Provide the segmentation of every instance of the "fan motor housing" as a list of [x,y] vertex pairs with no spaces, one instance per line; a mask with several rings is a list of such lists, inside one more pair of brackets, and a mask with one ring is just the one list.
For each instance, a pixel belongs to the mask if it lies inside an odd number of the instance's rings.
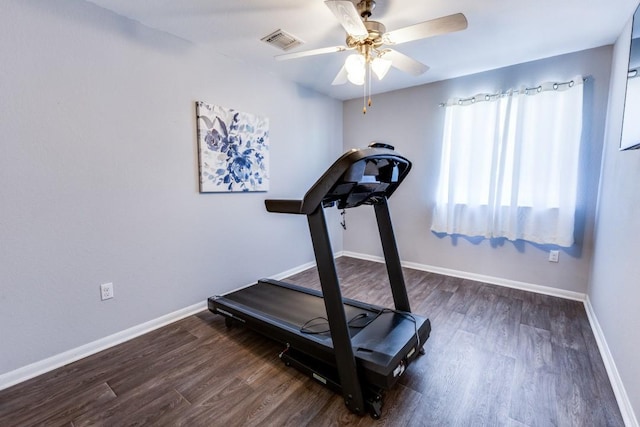
[[376,21],[372,21],[365,20],[363,23],[368,32],[368,36],[364,40],[353,37],[349,35],[347,36],[346,43],[349,48],[355,48],[361,45],[365,44],[369,45],[374,48],[380,47],[383,43],[382,38],[386,31],[386,27],[381,23]]

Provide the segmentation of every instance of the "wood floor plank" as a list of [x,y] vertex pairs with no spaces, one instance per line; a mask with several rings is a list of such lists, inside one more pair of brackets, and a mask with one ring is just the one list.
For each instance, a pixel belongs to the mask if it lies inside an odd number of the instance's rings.
[[229,421],[228,412],[237,407],[243,406],[245,399],[254,393],[254,390],[244,382],[242,378],[229,378],[226,387],[217,389],[218,393],[214,395],[208,395],[207,401],[201,404],[191,406],[188,411],[170,414],[165,416],[162,425],[188,426],[228,425],[231,426],[240,425],[240,418],[236,421]]
[[105,382],[111,373],[111,366],[118,366],[120,370],[135,370],[135,365],[146,357],[162,354],[193,340],[196,338],[183,330],[170,325],[163,333],[154,331],[147,335],[135,339],[63,367],[37,378],[18,385],[2,392],[6,397],[0,400],[0,419],[7,413],[13,412],[23,408],[33,411],[55,404],[59,398],[63,398],[69,393],[75,390],[81,390],[98,382]]
[[463,283],[464,279],[449,276],[441,275],[434,275],[434,279],[436,282],[439,290],[453,293],[457,292],[461,284]]
[[369,418],[361,417],[350,412],[344,410],[344,403],[342,398],[336,395],[334,395],[320,410],[317,414],[306,423],[306,427],[325,427],[342,426],[344,427],[373,425],[373,421]]
[[171,392],[173,389],[164,386],[162,383],[161,373],[153,383],[146,384],[121,395],[117,398],[99,405],[92,411],[86,412],[75,418],[72,421],[75,427],[103,425],[119,425],[126,424],[126,420],[134,414],[140,409],[150,404],[157,399],[161,398],[167,393]]
[[325,416],[322,412],[322,408],[327,405],[330,401],[337,398],[335,394],[318,383],[304,379],[300,383],[297,389],[292,393],[299,397],[295,399],[287,399],[279,406],[277,411],[273,411],[270,415],[268,421],[270,425],[288,427],[297,427],[309,424],[309,420],[319,416]]
[[475,297],[482,285],[481,283],[469,280],[461,280],[458,289],[453,294],[447,304],[447,308],[453,311],[466,315],[470,307],[473,304]]
[[105,402],[114,400],[117,396],[109,386],[105,383],[99,383],[97,385],[80,390],[72,394],[68,394],[65,398],[56,400],[55,405],[51,405],[46,412],[28,407],[21,411],[17,411],[6,418],[2,419],[1,425],[36,425],[40,424],[52,426],[60,426],[70,424],[74,418],[84,413],[92,410]]
[[416,421],[415,412],[422,398],[422,394],[402,385],[398,385],[386,393],[384,397],[384,404],[382,408],[381,420],[374,425],[391,426],[408,426],[415,425]]
[[174,390],[168,390],[168,391],[149,403],[129,413],[117,416],[108,420],[108,425],[147,425],[151,426],[162,425],[167,425],[167,418],[172,418],[177,413],[181,413],[187,411],[190,405],[181,395]]
[[[458,399],[458,405],[461,409],[456,415],[456,425],[467,425],[494,426],[503,424],[505,419],[509,416],[509,403],[503,397],[509,395],[511,391],[510,382],[514,375],[515,367],[515,358],[482,349],[477,352],[477,358],[469,370],[468,383],[465,389],[465,394]],[[482,393],[477,392],[482,389]]]
[[[422,403],[416,410],[415,415],[422,425],[451,425],[461,411],[468,409],[460,407],[460,396],[464,396],[471,383],[468,381],[478,357],[478,349],[476,345],[477,336],[459,328],[454,334],[449,350],[440,349],[431,353],[429,358],[422,361],[427,364],[428,368],[423,389],[419,391],[423,394]],[[445,424],[440,423],[446,420]]]
[[522,312],[522,301],[518,299],[509,298],[498,296],[492,310],[492,315],[486,328],[486,333],[479,334],[483,339],[483,346],[489,350],[501,355],[512,357],[517,357],[517,348],[519,329]]
[[535,302],[536,299],[531,295],[523,300],[522,311],[522,316],[521,323],[540,329],[551,330],[550,308],[549,305]]
[[420,392],[430,386],[429,382],[433,377],[433,372],[439,369],[438,363],[434,363],[441,355],[441,348],[451,348],[450,343],[459,327],[464,317],[462,314],[454,312],[448,315],[442,314],[432,319],[437,328],[433,329],[431,335],[424,347],[425,351],[424,355],[417,358],[400,380],[403,385],[416,391]]
[[412,309],[414,312],[425,315],[429,317],[436,317],[441,312],[446,310],[446,305],[452,296],[453,292],[442,290],[438,288],[429,293],[428,296],[423,300],[415,300],[411,299]]
[[554,345],[553,349],[556,362],[564,374],[558,377],[558,394],[569,397],[568,404],[559,409],[561,423],[570,422],[574,425],[584,425],[592,420],[606,420],[609,426],[623,425],[621,418],[608,416],[606,412],[610,408],[610,404],[605,401],[597,405],[593,405],[592,402],[597,402],[602,394],[603,388],[593,381],[594,376],[591,361],[588,353],[562,346]]
[[461,329],[474,334],[485,335],[489,330],[489,323],[494,313],[493,309],[497,302],[498,297],[495,293],[491,292],[489,287],[483,286],[475,295],[473,302],[465,316],[465,318],[461,326]]
[[[277,409],[280,404],[299,390],[301,382],[308,380],[295,372],[289,372],[280,364],[276,365],[269,364],[253,377],[253,384],[247,384],[253,392],[245,395],[240,400],[236,399],[218,419],[221,423],[228,424],[238,423],[238,425],[255,426],[268,424],[270,414]],[[209,400],[202,405],[211,406],[213,401]]]
[[609,398],[613,393],[613,389],[610,382],[594,335],[589,324],[583,323],[582,330],[588,356],[593,375],[592,380],[596,389],[596,393],[601,402],[600,404],[603,412],[603,416],[606,421],[606,425],[611,426],[616,426],[624,424],[618,407],[616,402]]
[[[264,364],[264,360],[261,359],[261,354],[256,355],[246,351],[242,351],[241,348],[235,349],[233,344],[226,346],[230,351],[227,353],[217,354],[212,354],[206,362],[201,365],[197,369],[182,377],[176,383],[175,387],[187,400],[193,404],[201,404],[221,392],[240,376],[247,376],[247,372],[251,372]],[[275,346],[271,348],[275,350]]]
[[[425,353],[408,368],[394,388],[386,392],[380,421],[351,414],[346,408],[342,397],[325,389],[314,380],[283,364],[277,356],[283,346],[242,327],[227,328],[223,317],[205,311],[59,369],[0,392],[0,425],[4,427],[40,425],[85,426],[89,425],[230,426],[250,425],[317,426],[463,426],[488,425],[495,426],[582,425],[623,426],[622,418],[584,308],[579,302],[404,268],[408,294],[413,311],[430,318],[433,333],[425,345]],[[343,257],[335,260],[345,296],[384,306],[393,306],[385,264]],[[320,290],[318,272],[313,267],[286,280]]]
[[586,351],[586,344],[582,332],[582,327],[580,321],[576,319],[576,313],[574,313],[575,307],[563,304],[559,307],[555,306],[550,310],[551,326],[551,336],[553,344],[557,345],[561,347],[570,348],[580,351]]
[[514,377],[511,386],[509,409],[509,418],[526,425],[537,426],[557,425],[556,379],[558,370],[554,363],[550,332],[527,325],[521,324],[519,328],[519,335],[517,341],[517,354]]
[[533,426],[568,425],[570,424],[559,424],[556,398],[557,394],[556,383],[556,376],[551,373],[538,369],[530,369],[526,367],[519,366],[515,375],[513,387],[511,391],[511,400],[509,410],[509,414],[510,418],[528,426]]
[[518,348],[518,359],[522,365],[530,369],[542,370],[558,374],[557,368],[554,364],[552,349],[551,333],[546,330],[532,327],[528,325],[521,324],[519,328],[519,333],[517,342]]

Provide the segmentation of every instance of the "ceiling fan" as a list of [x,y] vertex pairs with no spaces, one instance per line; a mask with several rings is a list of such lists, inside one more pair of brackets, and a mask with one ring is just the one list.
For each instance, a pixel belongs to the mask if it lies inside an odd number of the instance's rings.
[[368,77],[370,86],[370,76],[372,71],[381,80],[392,66],[407,73],[417,76],[427,71],[429,67],[408,56],[388,47],[412,41],[461,30],[467,28],[467,21],[462,12],[423,22],[388,32],[383,24],[369,19],[376,4],[375,0],[362,0],[356,5],[350,0],[328,0],[324,3],[332,12],[347,33],[346,46],[335,46],[280,55],[276,56],[276,60],[285,60],[315,55],[353,50],[358,52],[349,56],[333,81],[333,85],[343,84],[349,81],[358,85],[364,85]]

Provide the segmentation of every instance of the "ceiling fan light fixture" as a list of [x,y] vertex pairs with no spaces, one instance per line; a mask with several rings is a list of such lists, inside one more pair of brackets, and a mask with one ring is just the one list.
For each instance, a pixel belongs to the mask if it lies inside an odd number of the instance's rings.
[[363,85],[365,78],[365,69],[366,63],[365,59],[362,55],[358,54],[353,54],[348,56],[345,62],[345,68],[347,72],[347,77],[348,81],[356,85]]
[[365,77],[364,73],[360,74],[348,73],[347,76],[348,81],[355,85],[360,86],[364,85],[365,81]]
[[373,72],[375,73],[379,80],[381,80],[385,77],[391,66],[392,62],[391,60],[380,57],[375,57],[371,63],[371,67]]
[[364,74],[365,66],[365,58],[360,54],[350,54],[346,59],[345,63],[345,67],[348,73],[353,74]]

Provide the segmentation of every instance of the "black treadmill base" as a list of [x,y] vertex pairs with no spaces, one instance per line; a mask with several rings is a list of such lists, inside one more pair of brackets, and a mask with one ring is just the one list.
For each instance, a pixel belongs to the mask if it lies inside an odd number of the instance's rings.
[[[307,321],[319,317],[327,317],[321,292],[278,281],[265,279],[251,286],[221,297],[209,298],[209,309],[213,312],[225,316],[228,325],[235,321],[261,334],[310,357],[320,364],[336,367],[336,358],[332,338],[329,332],[307,334],[300,329]],[[422,347],[430,335],[431,327],[429,320],[417,314],[399,312],[349,299],[343,298],[344,310],[350,320],[349,325],[350,342],[355,359],[359,376],[365,385],[387,390],[394,386],[406,369],[419,354]]]

